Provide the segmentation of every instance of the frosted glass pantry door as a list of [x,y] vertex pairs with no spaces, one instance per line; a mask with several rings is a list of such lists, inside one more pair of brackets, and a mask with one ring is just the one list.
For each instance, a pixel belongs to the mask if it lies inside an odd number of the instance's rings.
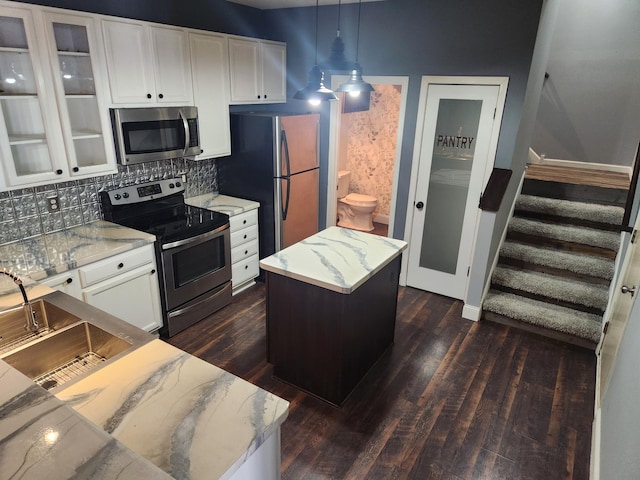
[[494,127],[494,115],[500,87],[491,85],[436,85],[428,85],[421,144],[416,146],[420,151],[419,167],[413,209],[413,224],[410,239],[407,284],[419,288],[462,300],[465,296],[471,253],[479,210],[478,206],[488,161],[493,165],[493,158],[489,158],[491,134]]

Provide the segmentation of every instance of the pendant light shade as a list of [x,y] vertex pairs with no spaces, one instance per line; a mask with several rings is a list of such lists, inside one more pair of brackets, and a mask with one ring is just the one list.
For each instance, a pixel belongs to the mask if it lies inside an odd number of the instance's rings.
[[337,97],[333,91],[324,86],[324,74],[321,70],[318,65],[314,65],[308,74],[309,80],[307,85],[296,93],[293,98],[300,100],[306,100],[315,106],[323,101],[337,100]]
[[324,101],[337,100],[337,97],[333,91],[324,86],[324,74],[317,63],[317,50],[318,28],[318,0],[316,0],[316,21],[315,44],[315,62],[309,73],[307,85],[302,89],[296,92],[293,98],[295,99],[308,101],[311,105],[317,105]]
[[323,68],[335,71],[349,71],[354,68],[353,62],[347,60],[345,56],[345,46],[340,34],[341,2],[342,1],[338,0],[338,18],[336,32],[336,36],[331,45],[330,56],[327,61],[323,64]]
[[374,89],[372,85],[364,81],[362,77],[362,69],[360,65],[356,63],[354,68],[351,72],[348,80],[339,86],[339,88],[335,91],[348,93],[355,96],[361,93],[368,93],[374,91]]
[[357,96],[361,93],[369,93],[375,90],[372,85],[364,81],[362,77],[362,68],[358,62],[359,39],[361,4],[361,0],[358,1],[358,22],[356,40],[356,59],[351,70],[349,79],[339,87],[336,91],[341,92],[346,92],[353,96]]

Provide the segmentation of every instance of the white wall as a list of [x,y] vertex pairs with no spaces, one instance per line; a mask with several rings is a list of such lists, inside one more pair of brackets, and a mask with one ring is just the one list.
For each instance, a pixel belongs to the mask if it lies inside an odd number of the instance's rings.
[[640,2],[636,0],[564,0],[560,3],[547,70],[549,77],[544,83],[532,147],[538,153],[550,158],[619,165],[632,165],[640,135]]

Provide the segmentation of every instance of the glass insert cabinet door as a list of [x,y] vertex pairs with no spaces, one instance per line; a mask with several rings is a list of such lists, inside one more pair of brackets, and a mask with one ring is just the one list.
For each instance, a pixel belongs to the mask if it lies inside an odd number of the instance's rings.
[[54,94],[46,88],[51,85],[50,78],[42,67],[44,59],[40,57],[37,45],[33,19],[29,10],[2,8],[0,14],[0,148],[2,156],[4,180],[7,185],[21,185],[41,181],[55,181],[58,175],[64,173],[61,165],[64,159]]
[[479,198],[489,163],[493,166],[493,159],[488,158],[490,142],[499,87],[490,85],[429,85],[426,104],[415,199],[409,257],[407,284],[455,298],[464,299],[477,221]]
[[48,36],[49,52],[52,59],[53,78],[58,100],[58,104],[71,176],[94,174],[103,172],[115,163],[108,110],[104,98],[106,85],[101,83],[102,76],[99,60],[103,58],[97,47],[94,19],[86,17],[67,15],[45,14],[44,19]]

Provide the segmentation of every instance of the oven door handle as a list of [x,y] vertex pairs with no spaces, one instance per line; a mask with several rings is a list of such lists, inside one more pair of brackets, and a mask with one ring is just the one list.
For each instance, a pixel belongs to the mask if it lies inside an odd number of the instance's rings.
[[190,134],[188,122],[186,117],[182,109],[181,108],[178,112],[182,120],[185,136],[183,155],[186,155],[189,148],[190,142]]
[[167,250],[179,247],[188,244],[193,243],[197,243],[218,236],[220,232],[222,232],[229,228],[229,224],[226,224],[214,230],[200,235],[169,243],[162,245],[162,251]]

